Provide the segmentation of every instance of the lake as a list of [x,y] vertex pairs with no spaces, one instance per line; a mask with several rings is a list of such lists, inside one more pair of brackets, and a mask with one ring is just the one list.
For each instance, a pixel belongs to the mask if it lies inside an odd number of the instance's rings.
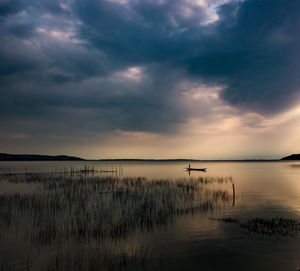
[[188,162],[151,162],[74,161],[70,162],[0,162],[0,270],[181,270],[185,269],[208,270],[300,270],[300,264],[300,171],[300,162],[292,161],[264,162],[191,162],[192,167],[207,168],[207,172],[185,172]]

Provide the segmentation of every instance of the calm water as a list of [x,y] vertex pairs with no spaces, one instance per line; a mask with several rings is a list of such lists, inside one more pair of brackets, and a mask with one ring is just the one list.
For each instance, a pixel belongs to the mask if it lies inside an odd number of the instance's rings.
[[[2,221],[0,237],[0,262],[2,270],[26,268],[26,256],[31,258],[29,266],[32,270],[45,269],[59,270],[63,267],[48,267],[47,263],[57,250],[67,247],[71,250],[79,246],[82,251],[93,250],[94,255],[99,255],[109,251],[117,252],[119,247],[129,260],[120,264],[109,266],[99,266],[95,270],[143,269],[180,270],[186,269],[211,270],[300,270],[300,241],[299,234],[284,236],[278,236],[253,233],[241,228],[238,224],[221,222],[210,218],[232,218],[245,221],[255,218],[271,219],[276,218],[288,218],[300,221],[300,162],[213,162],[191,163],[192,167],[206,167],[208,172],[191,172],[190,176],[184,169],[188,163],[178,162],[0,162],[0,173],[59,172],[78,169],[88,166],[98,170],[96,175],[102,177],[146,177],[147,181],[154,180],[168,180],[185,179],[187,183],[199,177],[231,177],[222,182],[216,180],[204,185],[198,196],[197,200],[213,200],[213,206],[207,210],[202,208],[200,212],[180,212],[166,223],[156,224],[150,230],[137,226],[127,235],[123,238],[96,242],[80,242],[60,236],[54,236],[60,241],[54,244],[40,245],[29,240],[31,227],[26,234],[18,223],[27,223],[26,217],[22,217],[22,212],[16,212],[17,222],[11,226],[5,227]],[[14,195],[29,195],[41,193],[41,184],[34,182],[16,182],[4,176],[0,183],[2,202],[12,199]],[[136,263],[133,257],[137,250],[142,250],[146,256],[142,262]],[[187,200],[180,204],[182,210],[194,202]],[[100,173],[101,170],[116,170],[116,173]],[[235,187],[235,197],[233,198],[232,182]],[[97,257],[88,258],[88,261],[97,261]],[[182,201],[181,197],[175,197],[174,201]],[[3,205],[1,211],[4,218],[5,211]],[[36,230],[37,224],[33,224],[32,231]],[[178,183],[176,187],[182,187],[183,183]],[[222,190],[222,195],[215,200]],[[138,205],[139,198],[134,199]],[[100,203],[105,204],[107,198]],[[158,204],[163,205],[164,200]],[[122,219],[122,213],[118,219]],[[65,264],[64,269],[68,269]]]

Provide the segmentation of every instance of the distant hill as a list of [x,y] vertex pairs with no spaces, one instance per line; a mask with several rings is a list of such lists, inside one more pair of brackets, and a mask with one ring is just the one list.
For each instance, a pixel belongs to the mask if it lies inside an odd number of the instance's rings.
[[287,156],[281,159],[282,160],[300,160],[300,154],[293,154],[289,156]]
[[12,154],[0,153],[0,161],[84,161],[85,159],[80,158],[71,156],[61,155],[55,156],[45,155],[25,154]]

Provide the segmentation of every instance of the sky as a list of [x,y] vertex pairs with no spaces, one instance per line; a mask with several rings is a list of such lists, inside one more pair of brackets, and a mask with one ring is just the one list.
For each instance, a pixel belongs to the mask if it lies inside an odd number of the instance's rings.
[[0,152],[16,153],[63,154],[75,155],[86,158],[169,158],[224,159],[279,158],[294,153],[300,153],[300,0],[76,0],[0,0]]

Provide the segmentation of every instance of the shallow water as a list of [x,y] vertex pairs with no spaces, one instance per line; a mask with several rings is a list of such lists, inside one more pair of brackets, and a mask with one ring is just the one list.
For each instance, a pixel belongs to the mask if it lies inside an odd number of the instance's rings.
[[[37,225],[31,228],[30,218],[23,217],[24,211],[16,211],[16,221],[5,228],[2,221],[0,237],[0,269],[5,270],[14,270],[18,264],[24,269],[27,265],[34,270],[42,269],[63,270],[68,269],[66,265],[56,265],[52,262],[59,258],[70,264],[80,257],[98,267],[94,270],[132,270],[141,269],[180,270],[190,268],[205,270],[300,270],[300,242],[299,234],[285,236],[269,235],[248,232],[237,224],[221,222],[210,218],[234,218],[240,221],[246,221],[257,217],[266,219],[279,218],[288,218],[300,221],[300,162],[191,162],[192,167],[206,167],[208,172],[193,172],[189,175],[185,170],[187,162],[0,162],[0,173],[11,173],[58,172],[80,169],[87,165],[97,170],[94,177],[146,177],[147,181],[185,179],[186,183],[199,177],[232,177],[223,182],[213,181],[204,185],[197,195],[197,204],[212,200],[213,208],[192,212],[173,214],[167,217],[166,223],[156,223],[148,230],[137,224],[124,238],[108,238],[100,242],[90,239],[83,241],[68,239],[64,236],[55,237],[56,242],[40,245],[28,240],[37,237],[31,233],[39,229]],[[6,200],[15,195],[20,195],[25,198],[41,193],[41,182],[20,182],[20,178],[30,178],[23,175],[17,175],[13,177],[1,176],[0,194]],[[182,202],[183,184],[179,184],[170,190],[179,194],[172,199],[172,204],[178,204],[182,210],[187,210],[189,204],[195,204],[196,200]],[[114,263],[100,263],[96,260],[109,251],[111,258]],[[150,199],[160,201],[155,208],[164,208],[165,193],[162,198],[158,196]],[[70,221],[58,217],[68,210],[63,208],[63,212],[57,212],[56,224],[63,220],[66,226]],[[135,200],[125,201],[128,206],[139,205],[139,197]],[[103,198],[96,204],[114,203],[108,198]],[[100,170],[116,170],[116,173],[101,173]],[[122,220],[122,213],[114,218],[117,222]],[[233,198],[232,182],[235,187],[235,197]],[[111,205],[117,207],[112,212],[119,210],[121,205]],[[140,194],[145,198],[150,190]],[[155,193],[159,193],[162,188],[157,186]],[[224,193],[216,200],[216,195],[220,192]],[[87,263],[82,263],[82,269],[87,268]],[[2,205],[2,215],[6,211]],[[22,232],[27,226],[27,233]],[[47,190],[46,195],[53,192]],[[134,188],[137,192],[141,188]],[[112,189],[121,189],[120,186]],[[31,210],[25,210],[28,214]],[[76,205],[71,205],[76,209]]]

